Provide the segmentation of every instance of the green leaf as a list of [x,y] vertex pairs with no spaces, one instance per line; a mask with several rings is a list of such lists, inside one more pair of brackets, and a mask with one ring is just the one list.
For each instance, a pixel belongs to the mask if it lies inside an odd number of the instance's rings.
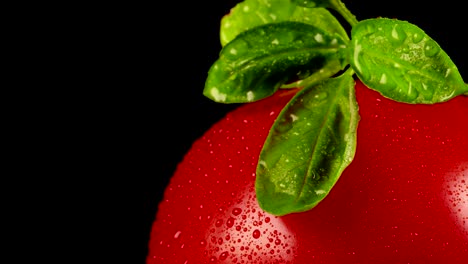
[[344,40],[350,40],[345,30],[335,17],[327,10],[323,8],[306,8],[298,6],[289,0],[246,0],[233,7],[230,13],[224,16],[221,21],[220,38],[222,46],[224,46],[236,37],[238,34],[254,27],[266,24],[287,21],[295,21],[309,24],[322,29],[327,32],[339,34]]
[[282,215],[309,210],[318,204],[326,196],[337,181],[344,170],[351,162],[354,157],[356,146],[356,136],[359,117],[358,112],[358,106],[355,98],[354,81],[351,75],[344,74],[339,77],[326,80],[317,85],[302,89],[281,112],[271,129],[260,155],[256,179],[256,190],[257,198],[262,209],[275,215]]
[[293,79],[304,79],[324,68],[335,67],[336,73],[348,64],[347,58],[346,43],[340,36],[328,33],[323,30],[308,24],[297,22],[281,22],[259,26],[242,33],[222,49],[219,58],[210,68],[203,93],[209,98],[217,102],[226,103],[240,103],[256,101],[271,95],[284,83]]
[[423,103],[430,104],[446,101],[456,96],[467,92],[466,86],[456,66],[449,57],[434,40],[427,35],[423,30],[408,22],[384,18],[361,20],[352,30],[352,44],[350,50],[350,64],[364,84],[378,91],[383,95],[394,100],[407,103]]

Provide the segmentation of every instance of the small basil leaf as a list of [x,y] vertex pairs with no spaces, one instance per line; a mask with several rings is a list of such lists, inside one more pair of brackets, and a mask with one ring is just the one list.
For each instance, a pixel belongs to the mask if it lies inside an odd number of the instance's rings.
[[423,103],[430,104],[446,101],[456,96],[467,92],[466,86],[456,66],[449,57],[434,40],[427,35],[423,30],[408,22],[384,18],[363,20],[352,28],[352,45],[350,51],[350,64],[360,79],[369,87],[378,91],[383,95],[394,100],[407,103]]
[[264,210],[275,215],[282,215],[309,210],[318,204],[326,196],[337,181],[345,168],[349,165],[354,157],[356,146],[356,136],[359,117],[358,112],[358,106],[355,98],[354,81],[350,75],[344,74],[339,77],[326,80],[315,86],[310,86],[301,90],[282,111],[272,127],[261,152],[257,168],[256,185],[256,193],[259,204]]
[[327,32],[339,34],[344,40],[350,40],[345,30],[336,18],[327,10],[323,8],[306,8],[298,6],[289,0],[245,0],[231,9],[230,13],[221,18],[220,38],[222,46],[224,46],[236,37],[238,34],[254,27],[266,24],[287,21],[295,21],[309,24],[322,29]]
[[209,98],[219,103],[242,103],[255,101],[271,95],[284,83],[291,80],[303,79],[331,64],[338,64],[342,70],[348,64],[347,59],[346,42],[337,35],[331,35],[323,30],[307,24],[298,22],[282,22],[263,25],[249,30],[242,33],[222,49],[219,58],[210,68],[203,93]]

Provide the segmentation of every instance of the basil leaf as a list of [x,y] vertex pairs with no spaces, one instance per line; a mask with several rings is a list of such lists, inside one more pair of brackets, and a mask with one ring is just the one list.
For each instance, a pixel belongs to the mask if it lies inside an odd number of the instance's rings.
[[354,81],[350,75],[344,74],[339,77],[326,80],[318,85],[305,88],[298,92],[288,105],[282,111],[272,127],[261,152],[257,169],[256,184],[256,193],[259,204],[263,210],[276,215],[282,215],[309,210],[318,204],[326,196],[337,181],[345,168],[349,165],[354,157],[356,146],[356,136],[359,117],[358,112],[358,106],[355,98]]
[[336,18],[327,10],[323,8],[306,8],[298,6],[289,0],[246,0],[233,7],[229,14],[224,16],[221,20],[220,37],[222,46],[224,46],[236,37],[238,34],[254,27],[266,24],[287,21],[295,21],[309,24],[322,29],[327,32],[339,34],[344,40],[350,40],[345,30]]
[[466,86],[456,66],[449,57],[434,40],[427,35],[423,30],[408,22],[384,18],[363,20],[352,28],[352,45],[350,51],[350,64],[364,84],[378,91],[383,95],[397,101],[409,103],[423,103],[430,104],[446,101],[456,96],[467,92]]
[[320,70],[331,65],[338,65],[336,71],[343,69],[348,63],[347,59],[346,42],[337,35],[331,35],[323,30],[307,24],[298,22],[282,22],[263,25],[249,30],[242,33],[222,49],[219,58],[210,68],[203,93],[209,98],[217,102],[226,103],[242,103],[255,101],[271,95],[283,84],[292,79],[303,79]]

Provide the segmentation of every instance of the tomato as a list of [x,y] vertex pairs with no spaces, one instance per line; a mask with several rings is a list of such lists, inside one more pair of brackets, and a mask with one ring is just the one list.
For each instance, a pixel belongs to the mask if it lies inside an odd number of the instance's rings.
[[178,166],[165,193],[152,228],[146,264],[167,263],[189,264],[194,263],[432,263],[461,263],[468,258],[468,124],[468,97],[459,96],[445,103],[430,105],[413,105],[394,102],[367,88],[358,81],[356,89],[360,117],[356,155],[328,196],[316,207],[308,211],[278,217],[265,212],[259,207],[255,196],[254,183],[258,156],[269,129],[281,109],[291,97],[295,90],[278,92],[274,96],[236,108],[209,129],[192,147]]

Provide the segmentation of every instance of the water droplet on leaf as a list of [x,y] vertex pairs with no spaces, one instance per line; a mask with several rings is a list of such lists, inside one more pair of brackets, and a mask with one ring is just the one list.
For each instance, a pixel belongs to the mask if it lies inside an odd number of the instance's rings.
[[320,92],[318,93],[312,93],[311,95],[304,98],[304,106],[307,108],[312,109],[316,108],[323,103],[327,101],[326,100],[328,96],[327,92]]
[[412,37],[412,39],[413,43],[417,44],[418,43],[424,38],[424,35],[419,33],[414,33]]
[[283,118],[283,119],[278,121],[281,121],[275,126],[275,130],[280,134],[285,133],[291,129],[292,129],[293,126],[289,119]]
[[429,40],[425,43],[424,48],[424,52],[427,57],[433,57],[439,53],[440,49],[437,44],[433,41],[431,40]]
[[392,30],[391,33],[391,38],[390,38],[393,43],[399,45],[403,44],[407,37],[407,35],[405,31],[400,27],[397,25],[395,25]]

